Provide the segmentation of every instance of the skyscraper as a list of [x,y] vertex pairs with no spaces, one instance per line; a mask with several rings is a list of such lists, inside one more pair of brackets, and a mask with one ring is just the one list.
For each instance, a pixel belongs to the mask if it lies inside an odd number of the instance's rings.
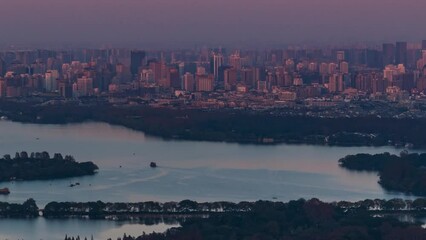
[[170,86],[176,90],[178,90],[182,89],[182,85],[181,78],[180,78],[178,69],[174,68],[170,68],[169,70]]
[[229,58],[229,62],[232,67],[237,70],[240,70],[241,68],[242,63],[240,55],[238,51],[236,53],[232,54]]
[[45,89],[47,92],[51,92],[57,90],[57,80],[59,77],[59,72],[56,70],[48,70],[45,75]]
[[349,72],[349,64],[347,62],[343,61],[342,61],[339,66],[339,68],[340,72],[344,74],[348,74]]
[[213,57],[213,70],[214,80],[217,81],[218,81],[219,75],[219,67],[221,67],[222,66],[224,62],[224,58],[222,54],[218,53],[220,54],[214,54]]
[[395,59],[395,63],[398,64],[405,64],[403,65],[407,66],[407,42],[397,42],[396,44]]
[[194,76],[190,73],[188,72],[184,74],[183,79],[183,89],[187,91],[194,91],[195,87],[195,83]]
[[145,51],[135,50],[133,51],[131,51],[131,74],[133,75],[137,75],[139,72],[139,68],[143,66],[145,63],[145,59],[146,55]]
[[426,50],[426,40],[422,40],[422,49],[425,50]]
[[235,68],[231,68],[224,71],[224,85],[226,91],[234,90],[235,86],[236,88],[237,80],[237,71]]
[[336,54],[336,58],[338,62],[344,61],[345,59],[345,51],[337,51]]
[[0,77],[3,77],[6,71],[6,64],[4,60],[0,57]]
[[395,62],[395,48],[394,44],[388,43],[384,43],[383,46],[383,66],[384,66],[396,63]]
[[196,90],[202,92],[209,92],[214,90],[214,76],[212,75],[197,75],[196,78]]

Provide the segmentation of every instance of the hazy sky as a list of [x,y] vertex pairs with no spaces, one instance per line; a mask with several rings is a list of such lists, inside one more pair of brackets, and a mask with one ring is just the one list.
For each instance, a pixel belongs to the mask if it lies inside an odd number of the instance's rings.
[[401,40],[418,41],[426,37],[426,1],[422,0],[211,0],[62,0],[0,0],[0,43],[65,43],[132,43],[151,44],[155,42],[165,45],[170,43],[181,44],[204,43],[210,44],[263,43],[326,43],[357,42],[362,41],[375,42]]

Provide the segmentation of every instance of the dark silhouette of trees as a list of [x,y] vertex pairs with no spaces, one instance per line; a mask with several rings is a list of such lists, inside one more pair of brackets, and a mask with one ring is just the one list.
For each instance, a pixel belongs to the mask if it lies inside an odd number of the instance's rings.
[[18,153],[18,151],[13,159],[9,155],[5,155],[0,161],[0,181],[23,180],[44,180],[91,175],[95,174],[98,167],[92,162],[77,163],[72,156],[66,156],[63,158],[61,154],[57,153],[51,159],[49,153],[45,152],[38,152],[29,154],[25,151]]
[[365,154],[349,155],[339,160],[339,165],[349,170],[362,171],[369,171],[378,172],[380,177],[379,183],[386,189],[394,191],[398,191],[410,194],[414,194],[423,196],[426,195],[426,154],[419,154],[415,153],[411,154],[404,152],[399,156],[387,153],[370,155],[372,154]]
[[282,116],[277,109],[273,114],[269,111],[235,110],[209,110],[177,109],[141,107],[117,107],[101,103],[94,106],[64,105],[35,106],[30,103],[20,103],[4,101],[0,101],[0,106],[9,119],[16,121],[37,123],[60,124],[89,121],[98,121],[123,126],[167,139],[178,139],[233,142],[261,144],[282,143],[300,143],[342,145],[382,145],[411,143],[418,147],[426,147],[426,128],[420,127],[426,125],[426,119],[402,119],[370,117],[338,118],[325,118],[302,116]]

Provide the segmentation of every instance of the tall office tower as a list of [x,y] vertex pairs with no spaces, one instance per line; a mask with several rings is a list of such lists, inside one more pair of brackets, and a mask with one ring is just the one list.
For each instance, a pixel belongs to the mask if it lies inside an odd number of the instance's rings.
[[161,69],[162,64],[159,62],[154,61],[149,64],[149,68],[152,70],[153,74],[154,81],[157,82],[161,79],[161,71],[162,67]]
[[237,52],[233,54],[229,57],[229,61],[230,67],[231,65],[234,69],[239,70],[241,69],[242,61],[241,63],[241,58],[239,53],[237,50]]
[[422,43],[422,49],[425,50],[426,50],[426,40],[423,40]]
[[59,82],[58,87],[60,95],[65,98],[71,98],[72,96],[72,85],[68,82],[63,80]]
[[336,58],[338,62],[345,61],[345,51],[337,51],[336,54]]
[[287,59],[285,62],[285,70],[288,72],[294,72],[295,68],[295,63],[293,59]]
[[0,77],[3,77],[6,72],[6,63],[3,59],[3,58],[0,57]]
[[426,64],[426,50],[422,50],[422,58],[418,60],[417,67],[420,70],[422,70]]
[[77,81],[77,95],[74,91],[76,90],[74,88],[73,90],[73,94],[79,96],[87,96],[93,94],[93,80],[92,78],[88,78],[85,76],[81,77],[83,78],[78,78]]
[[6,91],[7,85],[5,80],[1,78],[0,79],[0,98],[2,97],[6,97]]
[[395,56],[395,63],[398,64],[405,64],[403,65],[407,66],[407,42],[398,42],[396,43]]
[[349,64],[347,62],[343,61],[340,63],[340,64],[339,68],[340,72],[344,74],[348,74],[349,72]]
[[241,82],[242,82],[247,86],[251,88],[255,86],[254,75],[254,69],[248,69],[244,68],[246,69],[242,69],[241,74]]
[[214,90],[214,76],[212,75],[197,75],[196,78],[196,90],[200,92],[209,92]]
[[323,76],[328,74],[328,72],[329,64],[325,63],[321,63],[320,66],[319,71],[322,76],[323,74]]
[[217,54],[215,53],[213,56],[213,70],[214,80],[217,81],[218,81],[219,75],[219,69],[224,63],[224,58],[222,54],[221,53]]
[[137,75],[139,72],[139,68],[145,65],[145,59],[146,55],[145,51],[135,50],[133,51],[131,51],[131,74],[133,75]]
[[382,53],[383,59],[383,66],[388,66],[386,65],[394,64],[395,62],[395,48],[394,44],[389,43],[385,43],[384,45],[383,43],[383,55]]
[[181,78],[180,78],[178,69],[174,68],[172,68],[169,70],[170,86],[176,90],[178,90],[182,89],[182,87]]
[[224,84],[225,90],[230,91],[230,90],[234,90],[236,86],[237,82],[237,70],[233,68],[229,68],[231,69],[226,69],[224,72]]
[[329,92],[334,93],[338,92],[342,92],[344,89],[343,78],[343,74],[332,74],[329,79],[328,88]]
[[331,75],[335,73],[337,69],[338,65],[335,63],[330,63],[328,66],[328,73]]
[[199,66],[198,68],[197,66],[196,74],[199,75],[205,75],[206,73],[206,69],[203,67]]
[[194,62],[185,62],[184,69],[185,74],[187,72],[188,72],[192,74],[196,74],[197,70],[197,64]]
[[140,79],[141,81],[146,83],[149,84],[155,83],[155,80],[153,71],[150,69],[143,69],[141,75],[141,79]]
[[185,64],[184,62],[180,62],[178,65],[179,72],[179,76],[182,78],[185,73]]
[[381,52],[375,49],[367,49],[366,58],[367,58],[366,61],[367,67],[376,68],[380,68],[382,65]]
[[312,72],[318,72],[318,63],[314,62],[311,62],[310,64],[309,62],[308,69],[311,73]]
[[[167,65],[163,62],[161,63],[160,64],[160,78],[158,79],[156,79],[156,83],[161,87],[167,88],[171,87],[170,69],[168,65]],[[178,71],[177,74],[178,76]],[[156,74],[157,76],[157,73]]]
[[59,77],[59,72],[56,70],[48,70],[45,75],[45,90],[48,92],[52,92],[56,90],[57,90],[57,80]]
[[195,87],[195,84],[194,75],[188,72],[184,74],[183,79],[183,89],[186,91],[190,91],[190,92],[194,91]]

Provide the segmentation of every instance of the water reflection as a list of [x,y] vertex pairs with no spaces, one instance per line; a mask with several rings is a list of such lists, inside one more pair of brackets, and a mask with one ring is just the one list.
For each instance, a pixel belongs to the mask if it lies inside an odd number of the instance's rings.
[[137,222],[118,222],[102,220],[67,219],[50,219],[38,218],[36,219],[0,219],[0,239],[16,240],[21,239],[36,240],[40,239],[47,240],[53,240],[64,239],[65,235],[72,236],[80,236],[81,240],[86,236],[88,240],[92,236],[97,240],[105,240],[109,238],[116,239],[123,236],[125,234],[135,236],[142,235],[143,232],[147,233],[158,232],[164,232],[168,229],[180,226],[177,224],[171,224],[160,223],[152,225],[148,225]]
[[[191,199],[199,201],[238,201],[263,199],[267,200],[276,199],[283,201],[295,199],[316,197],[326,201],[345,200],[361,200],[367,198],[386,198],[401,197],[401,195],[386,192],[377,184],[378,176],[374,173],[357,173],[344,170],[338,166],[338,159],[348,154],[389,152],[397,154],[400,150],[389,147],[338,147],[299,145],[262,146],[204,142],[180,141],[164,141],[160,139],[148,137],[141,133],[124,128],[101,123],[93,123],[62,125],[45,125],[23,124],[1,121],[0,126],[0,154],[12,153],[20,150],[57,152],[74,155],[78,161],[93,161],[100,166],[100,173],[94,176],[63,180],[7,183],[0,184],[0,187],[9,187],[13,193],[9,196],[0,196],[0,201],[21,202],[32,196],[40,206],[50,201],[95,201],[100,200],[113,202],[122,201],[179,201],[185,199]],[[160,166],[156,169],[148,168],[152,160]],[[73,188],[67,186],[73,182],[80,182],[80,186]]]

